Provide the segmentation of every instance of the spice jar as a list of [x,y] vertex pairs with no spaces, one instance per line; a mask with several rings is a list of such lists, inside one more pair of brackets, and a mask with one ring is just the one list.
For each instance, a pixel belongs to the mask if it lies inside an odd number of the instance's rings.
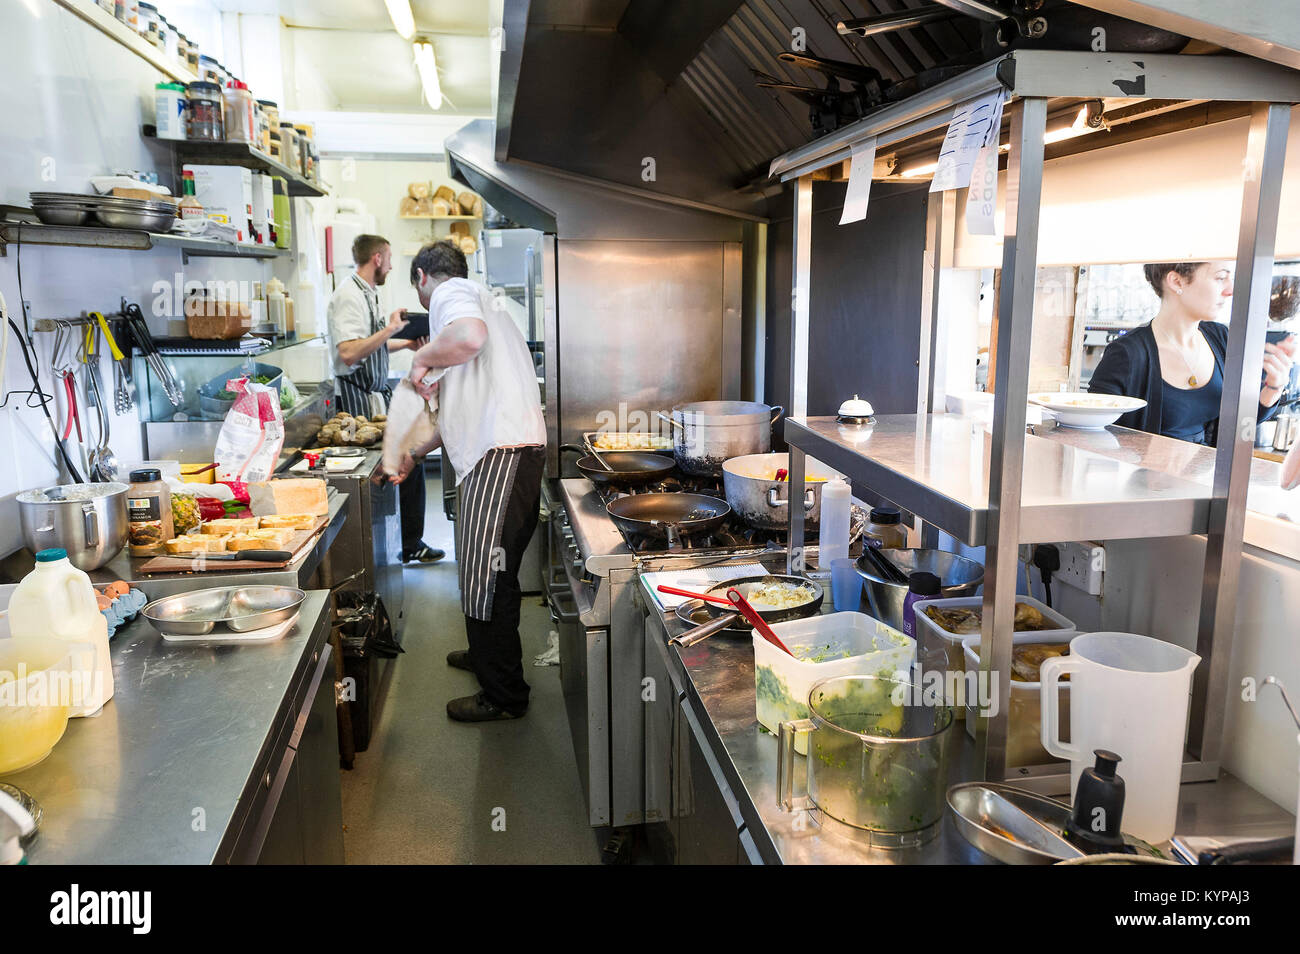
[[261,149],[269,154],[275,155],[271,151],[271,136],[274,135],[278,137],[280,120],[278,110],[278,104],[272,100],[258,100],[258,105],[264,117],[264,129]]
[[186,89],[189,107],[188,124],[188,136],[189,140],[214,141],[224,141],[223,110],[223,101],[220,87],[213,83],[199,81],[188,84]]
[[246,142],[251,143],[255,142],[256,133],[255,116],[255,101],[246,84],[238,80],[232,80],[224,91],[225,113],[225,137],[227,141]]
[[162,479],[160,470],[153,468],[131,471],[129,476],[130,482],[127,498],[129,547],[132,556],[152,556],[165,552],[165,542],[175,537],[170,488]]
[[871,508],[868,522],[863,533],[864,545],[879,549],[907,548],[907,531],[901,522],[901,512],[897,507],[882,507]]
[[278,160],[282,159],[282,138],[278,129],[269,132],[268,137],[269,145],[267,151],[268,155]]
[[285,121],[280,124],[281,144],[280,162],[296,173],[301,171],[301,161],[299,157],[298,142],[298,134],[292,122]]

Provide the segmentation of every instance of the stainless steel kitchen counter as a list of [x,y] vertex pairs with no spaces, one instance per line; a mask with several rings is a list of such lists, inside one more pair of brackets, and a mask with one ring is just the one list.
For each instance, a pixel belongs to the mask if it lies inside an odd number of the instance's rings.
[[40,833],[28,851],[31,864],[205,864],[223,860],[249,811],[247,792],[258,788],[263,764],[273,752],[276,733],[304,680],[310,677],[328,635],[329,593],[311,590],[302,606],[298,624],[280,640],[267,645],[204,648],[169,644],[140,617],[111,640],[115,694],[98,717],[71,720],[64,737],[42,763],[2,780],[29,792],[45,810]]
[[[993,860],[972,847],[957,832],[947,812],[938,837],[921,847],[898,850],[875,848],[863,843],[854,830],[830,819],[823,824],[816,812],[784,812],[777,807],[776,765],[778,740],[760,729],[755,716],[753,650],[749,638],[720,634],[684,650],[667,644],[668,655],[698,716],[707,744],[717,759],[760,856],[768,863],[847,864],[993,864]],[[1293,816],[1231,775],[1222,772],[1217,782],[1182,785],[1177,833],[1271,837],[1293,832]],[[960,724],[954,726],[956,746],[949,773],[949,784],[979,778],[973,743]],[[663,617],[652,609],[646,637],[664,641],[689,628],[674,616]],[[805,758],[795,755],[796,791],[803,787]],[[645,591],[642,603],[653,607],[653,600]]]

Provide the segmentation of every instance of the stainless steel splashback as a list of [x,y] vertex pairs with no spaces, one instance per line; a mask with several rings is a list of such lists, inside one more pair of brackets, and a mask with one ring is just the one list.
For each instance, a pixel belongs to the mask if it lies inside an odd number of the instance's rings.
[[573,241],[555,241],[555,292],[547,295],[548,386],[547,414],[552,474],[559,474],[558,444],[579,442],[587,430],[661,430],[656,412],[687,401],[741,398],[741,245],[732,242]]

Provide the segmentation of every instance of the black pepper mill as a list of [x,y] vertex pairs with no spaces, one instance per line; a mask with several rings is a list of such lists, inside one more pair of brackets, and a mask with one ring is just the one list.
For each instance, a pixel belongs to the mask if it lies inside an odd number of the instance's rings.
[[1075,795],[1072,816],[1065,826],[1070,839],[1084,849],[1112,851],[1123,850],[1125,846],[1121,828],[1125,791],[1123,778],[1116,774],[1116,766],[1122,760],[1120,756],[1107,750],[1095,749],[1095,766],[1082,771]]

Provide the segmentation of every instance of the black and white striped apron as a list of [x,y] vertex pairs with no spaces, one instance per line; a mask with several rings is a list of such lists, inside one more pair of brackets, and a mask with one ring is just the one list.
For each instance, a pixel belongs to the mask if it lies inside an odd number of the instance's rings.
[[[357,416],[369,417],[377,413],[385,413],[391,394],[391,389],[388,383],[389,363],[389,354],[386,342],[354,367],[348,375],[336,375],[338,410]],[[386,322],[381,317],[377,293],[362,279],[354,273],[349,280],[356,282],[362,293],[369,312],[370,335],[379,332]],[[382,407],[376,400],[374,395],[381,395]]]
[[491,619],[497,572],[505,567],[505,556],[501,546],[502,528],[520,458],[519,448],[493,448],[486,453],[459,486],[459,502],[455,528],[459,583],[463,613],[470,618],[487,621]]

